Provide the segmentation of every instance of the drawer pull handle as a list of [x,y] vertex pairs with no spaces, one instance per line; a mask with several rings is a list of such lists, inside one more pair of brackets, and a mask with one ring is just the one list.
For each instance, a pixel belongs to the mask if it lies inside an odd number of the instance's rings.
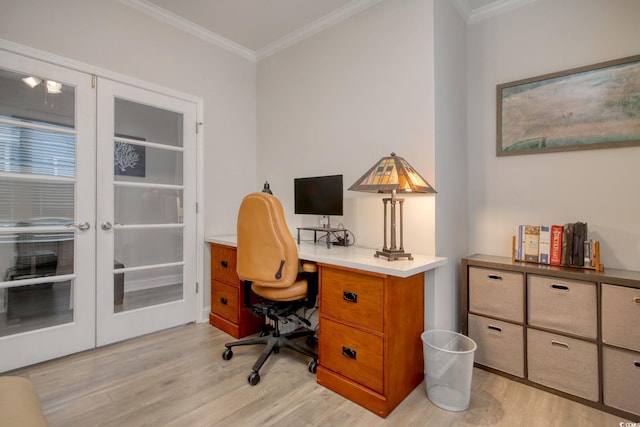
[[356,360],[356,350],[343,346],[342,349],[342,355],[346,357],[351,359]]
[[343,291],[343,298],[345,301],[353,303],[357,303],[358,297],[357,293],[347,292],[349,291]]
[[220,301],[223,305],[227,305],[228,303],[228,302],[227,298],[223,297],[222,298],[221,296]]
[[635,304],[640,305],[640,297],[635,297],[633,300]]
[[564,285],[558,284],[552,284],[551,287],[552,289],[560,291],[567,292],[569,291],[569,287]]
[[634,365],[636,368],[640,368],[640,361],[634,361]]
[[499,327],[491,324],[489,324],[488,329],[493,330],[498,332],[502,332],[502,328]]
[[551,343],[554,346],[556,346],[564,348],[569,349],[569,345],[563,342],[558,341],[554,340],[552,340]]
[[227,268],[228,266],[228,261],[223,261],[225,260],[221,261],[221,263],[220,263],[223,268]]
[[489,279],[496,280],[503,280],[502,276],[494,274],[489,274],[488,277]]

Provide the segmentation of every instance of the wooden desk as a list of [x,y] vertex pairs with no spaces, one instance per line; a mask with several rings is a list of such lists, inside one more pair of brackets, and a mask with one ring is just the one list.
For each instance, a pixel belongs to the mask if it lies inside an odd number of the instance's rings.
[[[372,256],[376,250],[353,247],[331,246],[302,242],[298,246],[298,258],[318,263],[320,284],[319,297],[319,365],[317,373],[318,383],[361,405],[382,417],[386,417],[424,378],[422,346],[420,336],[424,329],[424,273],[447,263],[446,258],[413,254],[414,259],[393,261]],[[235,235],[206,238],[213,246],[236,247]]]

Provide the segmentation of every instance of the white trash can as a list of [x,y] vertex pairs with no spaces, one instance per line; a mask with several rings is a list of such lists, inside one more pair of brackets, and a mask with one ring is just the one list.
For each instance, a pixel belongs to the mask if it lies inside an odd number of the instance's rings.
[[464,411],[469,407],[474,354],[477,346],[473,340],[466,336],[455,332],[443,330],[429,330],[421,334],[426,378],[426,389],[429,400],[443,409],[451,411]]

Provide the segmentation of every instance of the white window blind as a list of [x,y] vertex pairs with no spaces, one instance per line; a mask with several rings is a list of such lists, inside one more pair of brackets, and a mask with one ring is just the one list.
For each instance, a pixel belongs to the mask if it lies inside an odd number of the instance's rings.
[[68,128],[35,121],[23,122],[4,116],[0,116],[0,226],[56,225],[72,223],[74,214],[75,136],[74,131]]

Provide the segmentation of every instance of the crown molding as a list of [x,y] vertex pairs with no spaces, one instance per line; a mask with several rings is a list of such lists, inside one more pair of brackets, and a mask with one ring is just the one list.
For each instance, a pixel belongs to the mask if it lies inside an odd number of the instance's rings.
[[179,29],[210,43],[239,55],[244,58],[253,62],[257,61],[255,52],[216,33],[210,31],[171,12],[157,6],[146,0],[118,0],[123,4]]
[[[472,24],[509,11],[523,6],[538,0],[498,0],[480,8],[471,11],[466,19],[467,24]],[[454,0],[454,2],[458,2],[461,0]]]
[[466,24],[469,24],[469,19],[471,14],[471,10],[468,4],[468,0],[450,0],[450,1],[454,6]]
[[272,55],[322,31],[331,27],[348,18],[357,14],[382,1],[383,0],[355,0],[314,21],[302,28],[293,32],[261,49],[256,52],[256,59],[258,60]]
[[336,10],[324,16],[272,43],[259,51],[255,52],[216,33],[210,31],[200,26],[158,6],[146,0],[118,0],[123,4],[208,42],[237,54],[253,62],[274,54],[332,26],[382,1],[383,0],[355,0]]

